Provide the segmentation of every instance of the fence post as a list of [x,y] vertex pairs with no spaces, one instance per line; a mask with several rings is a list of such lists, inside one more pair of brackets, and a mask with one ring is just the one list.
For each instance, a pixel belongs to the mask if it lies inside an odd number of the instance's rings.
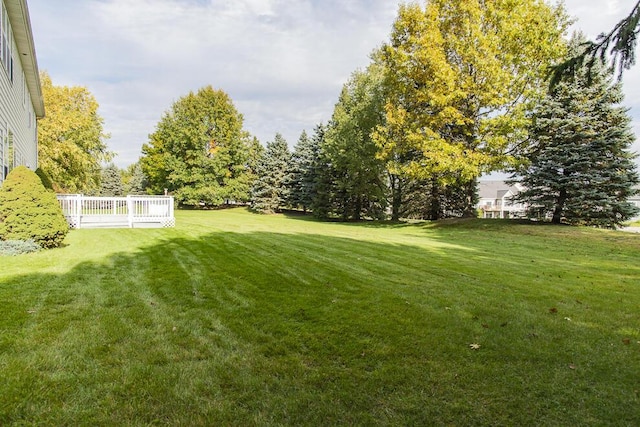
[[127,210],[128,218],[129,228],[133,228],[134,212],[134,203],[133,198],[131,195],[127,195]]
[[75,202],[76,208],[75,214],[76,218],[76,228],[80,229],[83,226],[80,223],[82,216],[82,194],[76,194],[76,204]]

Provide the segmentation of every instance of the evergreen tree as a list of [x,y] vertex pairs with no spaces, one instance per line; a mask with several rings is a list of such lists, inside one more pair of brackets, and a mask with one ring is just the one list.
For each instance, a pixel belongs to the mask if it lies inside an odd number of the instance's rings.
[[596,64],[603,65],[609,57],[611,67],[618,69],[618,78],[621,78],[624,70],[629,69],[635,64],[636,54],[637,37],[640,30],[640,1],[638,1],[628,15],[614,26],[608,33],[601,33],[596,40],[583,43],[580,49],[574,52],[574,56],[570,57],[560,64],[551,67],[551,88],[564,78],[575,76],[576,71],[586,64],[589,73]]
[[139,162],[132,165],[128,182],[126,186],[127,190],[127,194],[134,195],[142,195],[146,194],[146,190],[147,184],[145,175]]
[[[519,194],[518,200],[529,204],[529,215],[534,216],[551,217],[553,223],[581,224],[605,227],[616,227],[636,213],[635,207],[626,200],[635,193],[634,187],[640,181],[633,163],[634,156],[628,151],[634,139],[627,110],[620,105],[623,98],[621,83],[612,84],[612,72],[601,66],[589,69],[584,65],[573,77],[557,84],[534,111],[530,133],[534,142],[529,153],[529,164],[519,172],[521,178],[513,180],[523,184],[527,189]],[[578,51],[584,39],[575,35],[571,43],[572,54]]]
[[119,168],[112,163],[102,168],[101,177],[101,184],[100,195],[105,197],[124,196],[124,188]]
[[289,190],[289,204],[293,207],[301,207],[305,213],[311,206],[315,189],[316,164],[319,155],[320,147],[316,138],[310,138],[304,130],[294,148],[292,158],[290,180],[288,184]]
[[289,197],[288,190],[286,184],[289,180],[289,170],[291,162],[291,155],[286,141],[278,132],[273,142],[268,142],[266,150],[258,162],[257,167],[257,178],[254,183],[251,192],[252,198],[252,202],[251,206],[254,211],[265,213],[273,213],[277,212],[285,206]]
[[18,166],[10,172],[0,189],[0,240],[32,240],[42,247],[47,248],[59,247],[68,233],[69,227],[54,193],[44,187],[39,176],[24,166]]
[[335,186],[334,181],[334,170],[330,160],[323,148],[326,134],[326,126],[320,123],[316,128],[312,140],[312,145],[317,153],[308,176],[312,190],[311,195],[311,207],[314,217],[321,219],[328,219],[332,210],[332,200]]

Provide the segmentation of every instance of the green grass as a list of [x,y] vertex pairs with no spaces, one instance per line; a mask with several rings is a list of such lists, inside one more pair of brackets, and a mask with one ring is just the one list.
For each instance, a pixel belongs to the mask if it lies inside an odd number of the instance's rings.
[[260,216],[236,209],[224,211],[178,212],[176,229],[81,230],[70,232],[64,248],[16,257],[0,258],[0,425],[150,425],[640,425],[640,235],[583,228],[524,225],[500,220],[405,224],[381,223],[319,223],[300,216]]

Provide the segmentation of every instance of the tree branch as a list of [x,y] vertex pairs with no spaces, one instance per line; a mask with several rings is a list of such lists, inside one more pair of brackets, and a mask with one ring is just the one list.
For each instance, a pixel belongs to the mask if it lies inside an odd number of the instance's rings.
[[586,64],[589,74],[589,83],[593,66],[599,61],[604,65],[607,61],[607,57],[610,57],[612,69],[618,70],[618,79],[621,79],[624,70],[635,64],[635,52],[640,21],[640,0],[639,0],[627,17],[622,20],[607,34],[603,33],[598,36],[595,42],[584,43],[584,50],[579,54],[561,63],[551,67],[549,74],[551,88],[555,87],[562,79],[574,77],[577,70]]

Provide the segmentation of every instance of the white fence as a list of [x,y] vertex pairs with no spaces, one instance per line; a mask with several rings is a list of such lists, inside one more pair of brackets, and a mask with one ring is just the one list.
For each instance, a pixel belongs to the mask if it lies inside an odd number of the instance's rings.
[[116,228],[167,227],[175,227],[174,208],[174,198],[169,196],[137,196],[115,197],[92,197],[76,194],[57,195],[64,214],[71,228],[87,228],[110,227]]

